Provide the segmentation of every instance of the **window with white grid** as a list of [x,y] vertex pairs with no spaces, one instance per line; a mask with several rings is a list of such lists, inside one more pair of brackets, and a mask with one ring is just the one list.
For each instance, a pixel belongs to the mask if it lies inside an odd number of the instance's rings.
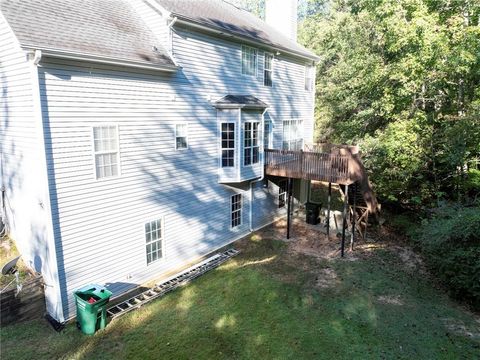
[[163,256],[163,223],[161,219],[159,219],[146,223],[145,226],[146,252],[147,264],[151,263],[162,258]]
[[221,123],[221,145],[222,157],[221,159],[222,167],[234,167],[235,145],[235,123]]
[[176,149],[178,150],[187,149],[188,147],[188,124],[186,123],[182,123],[180,124],[176,124],[175,131],[176,145]]
[[256,76],[257,72],[257,49],[248,46],[242,45],[242,74],[246,75],[255,76]]
[[283,150],[301,150],[303,147],[303,120],[283,120]]
[[114,125],[108,125],[104,126],[99,126],[93,127],[94,152],[96,179],[118,176],[119,172],[119,158],[118,135],[118,127]]
[[312,91],[314,86],[314,67],[309,65],[306,65],[305,68],[305,90],[308,91]]
[[273,54],[269,53],[265,53],[264,58],[264,86],[272,87],[273,83]]
[[267,120],[265,120],[264,123],[264,149],[267,149],[272,147],[272,125],[271,121]]
[[231,197],[231,227],[233,228],[241,225],[242,211],[242,195],[240,194],[236,194]]
[[258,137],[259,137],[258,131],[259,127],[259,122],[253,122],[247,121],[249,122],[245,122],[244,135],[244,165],[249,165],[254,164],[259,162],[259,141]]

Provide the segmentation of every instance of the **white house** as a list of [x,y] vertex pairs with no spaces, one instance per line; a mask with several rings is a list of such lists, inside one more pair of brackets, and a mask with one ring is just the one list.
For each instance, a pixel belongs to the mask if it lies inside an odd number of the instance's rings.
[[[159,277],[244,236],[284,214],[285,182],[264,178],[264,148],[300,149],[304,141],[312,141],[314,101],[314,66],[318,57],[295,42],[296,0],[267,1],[267,24],[249,13],[221,0],[0,0],[1,180],[4,219],[25,261],[44,276],[48,312],[60,322],[75,316],[73,290],[89,283],[105,283],[117,296],[142,283]],[[281,9],[282,21],[269,12]]]

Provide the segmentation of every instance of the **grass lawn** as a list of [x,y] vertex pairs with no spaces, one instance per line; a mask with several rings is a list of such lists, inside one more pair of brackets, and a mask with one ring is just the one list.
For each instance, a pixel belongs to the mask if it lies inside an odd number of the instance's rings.
[[72,323],[61,333],[57,333],[43,320],[1,328],[1,359],[121,359],[125,358],[154,359],[253,359],[351,359],[473,359],[480,358],[480,321],[470,313],[450,300],[440,289],[436,288],[418,263],[410,260],[399,246],[381,242],[373,246],[367,244],[345,258],[315,256],[313,250],[305,253],[294,247],[295,241],[287,243],[280,240],[273,230],[265,230],[238,244],[242,254],[187,286],[160,299],[109,324],[106,330],[91,336],[83,336]]

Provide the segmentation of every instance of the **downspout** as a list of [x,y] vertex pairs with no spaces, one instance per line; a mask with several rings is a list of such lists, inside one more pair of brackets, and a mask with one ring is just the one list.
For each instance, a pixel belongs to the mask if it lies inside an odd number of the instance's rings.
[[[254,195],[253,184],[256,183],[263,181],[265,176],[265,164],[264,166],[265,158],[265,152],[263,151],[263,159],[262,173],[260,178],[256,180],[251,181],[250,184],[250,199],[249,224],[249,228],[250,232],[254,231],[253,226],[253,205]],[[262,114],[262,117],[261,126],[263,136],[264,128],[264,114],[266,113],[267,109],[265,109]],[[264,151],[264,140],[263,142],[264,135],[260,140],[262,140],[261,145]]]
[[[35,50],[30,56],[30,76],[32,88],[33,115],[35,122],[38,139],[38,147],[40,159],[45,171],[40,177],[39,181],[42,183],[41,199],[38,205],[44,209],[46,218],[46,238],[48,269],[48,283],[45,284],[45,292],[48,312],[53,312],[52,316],[61,323],[65,321],[64,316],[60,282],[58,270],[58,266],[55,242],[54,226],[51,205],[51,199],[49,185],[45,139],[41,101],[38,66],[42,58],[42,54],[41,50]],[[45,272],[42,270],[42,276]],[[54,297],[53,302],[51,297]]]

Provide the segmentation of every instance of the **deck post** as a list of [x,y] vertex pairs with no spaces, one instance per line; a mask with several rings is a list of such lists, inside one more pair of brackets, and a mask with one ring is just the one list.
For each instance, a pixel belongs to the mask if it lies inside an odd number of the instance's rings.
[[287,239],[290,239],[291,218],[291,205],[292,185],[292,178],[288,178],[287,193],[288,198],[287,201]]
[[357,187],[357,183],[355,183],[354,186],[354,193],[353,204],[352,223],[352,231],[350,245],[350,250],[353,251],[353,248],[355,240],[355,236],[356,216],[356,209]]
[[341,251],[341,257],[344,257],[345,241],[345,236],[347,219],[348,199],[348,185],[345,185],[344,204],[343,215],[342,232]]
[[329,238],[330,234],[330,220],[331,202],[331,196],[332,186],[331,182],[329,182],[328,191],[327,211],[326,228],[327,226],[327,238]]

